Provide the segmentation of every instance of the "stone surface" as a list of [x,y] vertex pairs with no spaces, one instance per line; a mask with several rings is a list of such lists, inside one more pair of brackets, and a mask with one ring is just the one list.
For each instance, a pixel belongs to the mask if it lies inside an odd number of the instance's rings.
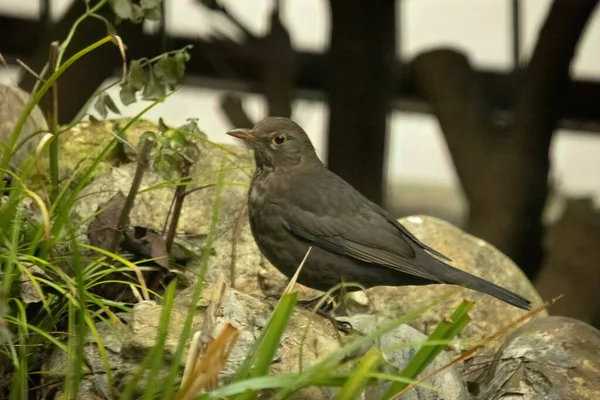
[[[0,84],[0,139],[3,148],[9,139],[21,115],[30,99],[30,94],[22,90],[15,85]],[[44,134],[48,129],[44,116],[40,108],[36,106],[34,108],[22,129],[17,144],[23,143],[13,155],[11,164],[15,167],[21,166],[26,157],[34,154],[37,145]]]
[[[302,309],[296,309],[292,316],[270,370],[272,374],[299,371],[300,353],[302,348],[302,365],[307,368],[322,359],[359,334],[373,331],[379,325],[374,315],[358,315],[346,318],[360,331],[350,336],[340,336],[329,322]],[[114,387],[124,387],[139,364],[155,345],[162,307],[154,302],[142,302],[135,306],[127,325],[104,323],[97,326],[104,343],[114,374]],[[217,313],[217,319],[208,337],[216,337],[226,324],[230,323],[241,331],[237,342],[219,378],[221,384],[225,383],[233,376],[265,326],[274,306],[274,301],[264,301],[232,289],[227,289]],[[383,336],[375,345],[385,352],[385,360],[398,369],[404,368],[417,350],[411,343],[422,342],[427,337],[405,324]],[[412,400],[448,400],[465,399],[466,391],[456,368],[449,368],[428,383],[439,389],[440,393],[421,388],[408,393],[406,398]],[[178,295],[171,313],[164,357],[166,367],[177,346],[191,300],[191,289]],[[109,389],[105,373],[86,375],[82,387],[82,393],[94,393],[108,397]],[[292,399],[299,400],[310,400],[331,399],[337,394],[337,389],[311,387],[297,393]],[[94,371],[103,371],[103,364],[91,335],[86,342],[86,353],[89,364]],[[57,349],[43,366],[45,371],[62,371],[66,370],[67,356]],[[192,329],[197,332],[202,326],[208,303],[204,298],[197,306]],[[388,385],[369,387],[364,394],[365,400],[378,400]],[[424,374],[447,363],[450,359],[443,353]],[[303,334],[309,323],[314,318],[304,339]],[[206,291],[205,298],[212,298],[212,292]],[[351,368],[354,363],[348,362],[344,368]],[[367,351],[368,347],[361,350],[360,354]],[[403,344],[407,347],[394,348]],[[186,346],[184,361],[188,351]],[[138,390],[143,392],[143,385]]]
[[566,317],[547,317],[534,320],[512,333],[498,352],[489,369],[478,380],[478,391],[477,398],[510,400],[565,399],[590,400],[600,399],[600,331],[585,323]]
[[[422,333],[408,325],[400,325],[399,327],[384,335],[379,339],[378,346],[382,349],[390,349],[385,354],[385,359],[394,366],[401,368],[409,363],[419,349],[418,343],[424,342],[428,338]],[[446,369],[425,382],[425,384],[438,388],[441,392],[434,392],[422,387],[417,387],[403,395],[402,400],[462,400],[468,398],[467,390],[457,369],[453,367]],[[373,315],[359,314],[354,316],[339,318],[351,323],[355,329],[364,333],[373,332],[382,320]],[[447,353],[441,353],[418,377],[422,378],[451,361]],[[384,384],[365,388],[365,397],[369,399],[380,399],[390,385]]]
[[[86,374],[80,388],[79,398],[87,398],[91,399],[101,397],[110,399],[113,388],[109,388],[107,375],[104,373],[105,365],[95,339],[89,332],[85,340],[85,356],[88,367],[93,371],[98,371],[98,374]],[[128,367],[122,356],[121,349],[123,341],[129,333],[128,327],[117,321],[107,320],[96,324],[96,329],[105,349],[107,357],[113,372],[113,378],[119,379],[123,369]],[[59,389],[55,396],[56,399],[62,399],[60,390],[63,386],[62,376],[68,369],[69,358],[68,354],[56,348],[45,361],[42,367],[43,371],[55,372],[57,375],[49,374],[45,376],[44,381],[47,393]]]

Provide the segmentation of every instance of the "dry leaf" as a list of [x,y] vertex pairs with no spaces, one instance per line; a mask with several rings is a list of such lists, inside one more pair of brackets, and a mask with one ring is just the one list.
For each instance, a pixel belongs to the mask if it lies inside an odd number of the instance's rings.
[[[88,227],[87,234],[89,240],[92,246],[107,250],[110,249],[114,239],[114,237],[117,232],[118,222],[125,203],[125,197],[123,193],[119,191],[108,201],[99,205],[97,211],[99,213],[90,223]],[[129,221],[125,224],[128,225]]]

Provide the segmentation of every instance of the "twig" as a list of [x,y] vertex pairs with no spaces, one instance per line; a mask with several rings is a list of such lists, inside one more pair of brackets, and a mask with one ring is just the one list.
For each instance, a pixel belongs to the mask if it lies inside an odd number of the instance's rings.
[[90,9],[76,20],[69,32],[66,39],[63,42],[60,48],[57,60],[57,66],[60,66],[62,59],[67,48],[73,38],[74,34],[78,27],[86,18],[95,13],[106,4],[108,0],[100,0],[95,6]]
[[237,244],[241,232],[242,220],[246,210],[248,200],[246,197],[244,201],[241,205],[237,216],[235,221],[234,228],[232,234],[231,252],[230,273],[230,277],[231,287],[235,288],[236,269],[237,253]]
[[38,81],[45,82],[45,80],[28,66],[28,65],[21,60],[19,59],[16,60],[16,61],[25,71],[29,73],[37,79]]
[[220,107],[233,127],[251,129],[255,125],[251,119],[244,110],[240,96],[238,94],[230,93],[225,93],[221,98]]
[[145,171],[148,166],[148,160],[150,151],[154,143],[151,139],[145,139],[141,150],[139,153],[137,165],[134,177],[124,205],[118,220],[117,229],[113,237],[113,241],[107,250],[114,253],[114,252],[118,246],[121,236],[125,228],[132,208],[144,175]]
[[174,240],[183,205],[183,202],[186,196],[186,187],[185,183],[192,181],[190,175],[191,163],[185,162],[181,172],[180,184],[176,188],[174,198],[173,212],[170,223],[166,239],[167,254],[170,254]]
[[32,97],[33,97],[40,87],[45,81],[46,78],[52,74],[48,74],[48,63],[46,63],[43,68],[39,76],[44,79],[38,80],[36,82],[33,88],[31,93]]
[[[50,142],[49,150],[50,172],[51,182],[50,201],[53,202],[57,198],[59,191],[59,163],[58,159],[59,155],[58,128],[58,86],[56,82],[49,89],[47,118],[48,122],[49,130],[54,139]],[[59,41],[53,41],[50,45],[48,68],[48,75],[53,74],[58,66],[59,46]]]

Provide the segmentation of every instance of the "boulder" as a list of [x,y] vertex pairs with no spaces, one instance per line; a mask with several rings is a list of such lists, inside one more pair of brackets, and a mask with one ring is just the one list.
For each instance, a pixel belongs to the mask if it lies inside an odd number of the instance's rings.
[[504,343],[495,356],[489,367],[477,380],[476,391],[477,399],[515,399],[526,400],[549,399],[566,399],[589,400],[600,399],[600,331],[585,323],[571,318],[558,316],[535,319],[512,333]]
[[[31,98],[30,94],[22,90],[15,85],[0,84],[0,139],[3,149],[10,137],[25,108],[29,102]],[[11,164],[15,167],[21,166],[23,162],[28,156],[33,155],[38,144],[44,133],[48,131],[48,127],[44,115],[39,107],[35,106],[25,123],[20,133],[17,143],[18,149],[13,155]]]

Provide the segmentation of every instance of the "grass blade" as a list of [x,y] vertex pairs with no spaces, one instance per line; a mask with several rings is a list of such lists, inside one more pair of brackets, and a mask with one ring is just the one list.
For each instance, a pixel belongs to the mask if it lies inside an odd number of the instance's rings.
[[[254,347],[247,357],[248,362],[245,362],[238,372],[236,378],[246,374],[250,379],[267,375],[270,367],[280,344],[281,338],[297,303],[297,292],[293,292],[283,296],[279,301],[270,319]],[[248,400],[255,399],[258,394],[256,391],[249,391],[238,397],[238,400]]]
[[153,347],[151,354],[150,369],[147,375],[147,381],[146,390],[142,399],[145,400],[151,400],[155,398],[155,395],[159,388],[162,388],[162,383],[159,377],[160,370],[163,366],[164,350],[168,334],[170,318],[174,302],[177,280],[175,279],[168,284],[164,298],[163,307],[161,311],[161,316],[158,329],[156,343]]
[[[217,178],[217,182],[215,188],[215,200],[213,204],[211,219],[211,224],[202,255],[199,275],[190,304],[188,315],[185,321],[177,348],[174,355],[172,365],[168,375],[164,382],[165,391],[163,393],[162,399],[170,399],[175,389],[175,379],[179,371],[185,346],[191,335],[191,330],[194,317],[196,310],[196,306],[200,299],[202,292],[204,280],[208,266],[212,246],[217,234],[217,227],[219,219],[222,200],[222,194],[224,183],[225,173],[220,169]],[[220,166],[223,167],[223,161]]]
[[341,390],[334,399],[337,400],[353,399],[358,398],[368,382],[371,378],[369,374],[379,366],[382,360],[381,354],[378,350],[371,348],[366,355],[361,358],[358,365],[350,375]]
[[[428,338],[428,340],[450,340],[460,333],[470,321],[468,314],[474,303],[464,300],[450,316],[450,320],[444,320],[440,322],[436,328]],[[413,358],[400,374],[401,377],[412,380],[416,380],[418,376],[442,351],[447,346],[443,345],[435,346],[422,346],[417,352]],[[383,399],[388,400],[406,388],[409,383],[403,382],[394,382],[384,395]]]

